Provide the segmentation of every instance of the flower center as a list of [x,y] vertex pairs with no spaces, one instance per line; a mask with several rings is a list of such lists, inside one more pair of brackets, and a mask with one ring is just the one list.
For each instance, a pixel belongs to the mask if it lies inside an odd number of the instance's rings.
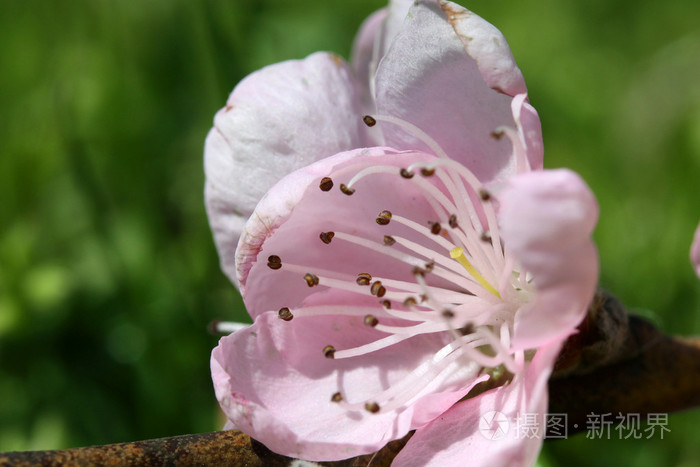
[[[365,325],[378,331],[376,339],[353,348],[337,348],[331,343],[320,350],[326,358],[339,360],[367,355],[422,335],[442,334],[445,345],[402,378],[371,398],[351,402],[353,394],[344,394],[341,387],[330,399],[348,410],[365,410],[373,413],[389,411],[409,403],[427,392],[466,386],[481,375],[518,371],[525,359],[523,351],[513,351],[510,344],[516,310],[529,299],[533,288],[501,242],[493,199],[476,177],[465,167],[448,157],[432,139],[410,124],[393,117],[365,117],[365,123],[372,126],[379,120],[398,124],[422,139],[438,158],[426,155],[426,161],[399,168],[395,165],[373,165],[357,171],[347,183],[339,186],[341,193],[352,197],[359,181],[386,174],[397,176],[412,184],[428,203],[435,217],[431,219],[414,219],[411,212],[380,211],[374,220],[386,233],[381,240],[356,234],[352,231],[327,231],[319,233],[320,242],[331,247],[344,242],[364,249],[369,257],[383,256],[409,268],[411,274],[378,274],[371,270],[357,271],[356,276],[289,263],[275,254],[268,258],[268,267],[273,270],[281,269],[302,276],[309,288],[321,286],[377,298],[377,306],[343,306],[343,312],[362,316]],[[312,316],[329,314],[325,306],[307,306],[294,309],[286,307],[279,310],[279,318],[289,322],[295,316]],[[334,184],[330,176],[319,180],[320,191],[330,191]]]

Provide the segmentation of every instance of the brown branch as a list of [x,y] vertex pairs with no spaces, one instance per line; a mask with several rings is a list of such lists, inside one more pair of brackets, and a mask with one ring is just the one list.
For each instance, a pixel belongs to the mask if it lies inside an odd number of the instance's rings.
[[[567,413],[570,434],[586,429],[587,414],[632,414],[665,413],[700,406],[700,338],[675,338],[667,336],[642,319],[628,316],[623,306],[614,297],[599,291],[578,333],[570,338],[562,350],[549,383],[550,397],[549,413]],[[135,464],[148,466],[165,465],[210,465],[287,467],[293,459],[272,453],[261,444],[241,432],[235,430],[110,445],[52,451],[17,452],[0,454],[0,466],[59,465],[114,465]],[[375,467],[388,466],[409,438],[410,434],[404,438],[390,443],[376,454],[334,462],[318,463],[330,467],[353,467],[371,465]]]

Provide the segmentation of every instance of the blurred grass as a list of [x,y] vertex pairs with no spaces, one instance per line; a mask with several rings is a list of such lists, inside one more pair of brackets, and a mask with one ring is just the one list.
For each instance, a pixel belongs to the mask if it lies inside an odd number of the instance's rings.
[[[325,49],[348,56],[354,31],[366,15],[383,5],[383,1],[186,1],[6,0],[0,3],[0,334],[0,450],[52,449],[216,430],[221,425],[209,377],[208,356],[217,339],[206,333],[206,324],[214,318],[245,320],[237,293],[220,272],[202,203],[202,145],[214,114],[236,82],[260,66]],[[700,287],[688,263],[688,247],[700,215],[697,182],[700,160],[700,3],[684,0],[662,2],[621,0],[510,2],[474,1],[466,5],[502,29],[528,82],[530,96],[543,121],[547,167],[568,166],[581,173],[598,196],[602,213],[596,236],[602,259],[601,284],[618,295],[629,307],[651,318],[669,333],[700,334]],[[540,461],[544,465],[695,465],[700,457],[694,434],[700,413],[672,414],[665,440],[592,441],[581,436],[547,445]]]

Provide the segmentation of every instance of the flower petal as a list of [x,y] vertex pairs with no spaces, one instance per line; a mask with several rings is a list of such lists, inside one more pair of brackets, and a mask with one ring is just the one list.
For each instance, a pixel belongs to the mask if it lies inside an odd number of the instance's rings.
[[374,95],[374,78],[379,57],[378,58],[377,44],[379,43],[387,13],[387,7],[375,12],[366,19],[362,24],[353,44],[351,63],[354,74],[358,80],[358,84],[362,103],[362,110],[363,114],[370,114],[375,112]]
[[690,258],[695,270],[696,274],[700,279],[700,224],[695,233],[690,252]]
[[330,342],[340,349],[360,345],[376,338],[377,331],[362,324],[362,317],[342,314],[315,316],[297,316],[288,322],[279,319],[274,312],[260,314],[252,326],[222,339],[212,354],[212,371],[217,399],[232,424],[276,452],[290,456],[312,460],[336,460],[375,451],[391,440],[399,438],[422,422],[413,414],[427,404],[440,414],[472,388],[468,385],[438,401],[439,395],[432,394],[428,401],[395,411],[372,414],[364,410],[350,411],[331,401],[331,396],[339,390],[349,402],[361,402],[396,382],[422,361],[431,357],[444,343],[441,334],[419,338],[421,342],[407,341],[374,353],[366,358],[330,359],[323,357],[322,348]]
[[517,312],[515,325],[514,346],[521,348],[535,348],[553,339],[561,339],[572,332],[584,316],[594,292],[598,275],[598,257],[591,235],[597,221],[598,207],[593,194],[581,178],[569,170],[560,169],[547,171],[526,173],[513,177],[497,196],[500,203],[499,216],[503,236],[506,246],[520,263],[524,271],[532,275],[536,290],[535,298]]
[[[321,275],[320,271],[332,269],[336,274],[345,274],[354,281],[357,274],[369,270],[374,274],[393,274],[396,269],[402,270],[406,279],[412,278],[410,265],[403,264],[360,246],[337,239],[330,245],[324,245],[319,238],[321,232],[345,232],[357,236],[363,236],[381,244],[386,231],[375,222],[378,213],[386,208],[429,219],[435,217],[430,206],[413,183],[400,177],[398,169],[418,160],[432,161],[433,156],[402,153],[383,148],[369,148],[341,153],[303,168],[284,178],[266,194],[247,223],[237,251],[237,265],[241,290],[248,312],[254,317],[259,313],[301,303],[306,296],[318,290],[307,287],[303,277],[306,272]],[[362,169],[379,165],[393,167],[391,173],[376,175],[358,182],[355,195],[347,196],[338,187]],[[283,265],[278,271],[267,267],[267,258],[271,255],[280,256]],[[327,192],[320,190],[320,180],[328,176],[334,183],[333,189]],[[301,265],[309,269],[300,272],[287,268],[285,264]],[[320,289],[325,289],[322,279]]]
[[[541,446],[544,434],[544,417],[547,412],[547,381],[561,345],[557,343],[540,348],[530,363],[524,375],[519,375],[509,384],[458,403],[432,423],[417,431],[393,462],[404,467],[439,467],[449,465],[492,466],[524,466],[533,464]],[[526,414],[534,414],[536,426],[525,425]],[[523,428],[533,428],[527,433]],[[491,431],[500,428],[501,432]]]
[[[376,78],[377,114],[391,115],[407,121],[417,126],[437,141],[449,156],[464,164],[484,182],[516,171],[516,160],[507,139],[496,140],[491,133],[500,126],[516,127],[511,106],[512,95],[527,92],[521,73],[515,64],[505,39],[497,29],[474,14],[451,2],[422,1],[412,7],[404,24],[378,68]],[[398,127],[386,123],[382,128],[386,145],[400,149],[426,150],[426,146],[415,137]],[[523,120],[523,124],[531,125],[530,118]]]
[[206,200],[207,210],[224,271],[234,280],[234,252],[245,221],[265,192],[283,176],[314,161],[348,149],[365,146],[367,141],[366,130],[360,119],[361,112],[356,83],[348,66],[337,56],[326,53],[316,53],[303,60],[288,61],[269,66],[252,74],[239,83],[231,94],[225,107],[217,113],[205,144]]

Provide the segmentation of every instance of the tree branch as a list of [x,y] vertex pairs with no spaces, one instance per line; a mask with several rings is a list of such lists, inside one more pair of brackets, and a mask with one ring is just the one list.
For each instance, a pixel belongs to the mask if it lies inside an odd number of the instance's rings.
[[[550,400],[549,413],[567,413],[568,434],[585,430],[588,414],[632,414],[667,413],[700,405],[700,338],[668,337],[643,319],[628,315],[617,299],[604,292],[599,292],[590,306],[588,316],[579,327],[579,332],[568,340],[561,352],[549,383]],[[181,436],[129,443],[62,450],[0,453],[0,466],[126,464],[150,465],[201,465],[287,467],[294,459],[272,453],[260,443],[237,430]],[[353,467],[371,465],[375,467],[388,466],[409,438],[410,434],[402,439],[390,443],[377,453],[336,462],[323,462],[318,465],[332,467]]]

